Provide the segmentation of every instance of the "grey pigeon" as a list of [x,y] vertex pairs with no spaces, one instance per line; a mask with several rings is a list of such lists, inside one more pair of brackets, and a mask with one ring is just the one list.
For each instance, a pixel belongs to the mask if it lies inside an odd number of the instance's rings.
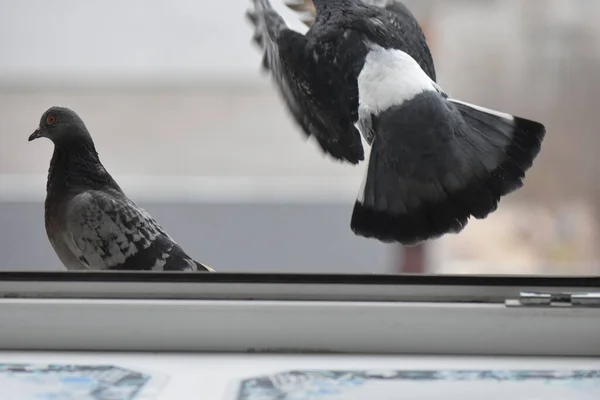
[[214,271],[213,269],[193,260],[181,248],[149,214],[129,199],[101,163],[93,141],[82,119],[71,109],[60,107],[51,107],[42,116],[38,127],[29,138],[29,142],[42,137],[50,139],[54,144],[54,152],[50,163],[45,204],[45,227],[50,242],[62,263],[69,270],[142,270],[161,271]]
[[253,0],[253,6],[246,15],[255,28],[254,41],[264,51],[263,68],[271,74],[287,107],[304,133],[315,138],[325,152],[339,160],[356,164],[365,158],[360,135],[371,146],[369,162],[353,211],[351,229],[359,236],[411,245],[463,230],[471,217],[483,219],[496,210],[502,197],[522,187],[525,174],[539,153],[547,129],[540,123],[453,99],[436,83],[436,73],[431,53],[422,29],[410,10],[397,0],[313,0],[317,15],[309,29],[291,29],[268,0]]

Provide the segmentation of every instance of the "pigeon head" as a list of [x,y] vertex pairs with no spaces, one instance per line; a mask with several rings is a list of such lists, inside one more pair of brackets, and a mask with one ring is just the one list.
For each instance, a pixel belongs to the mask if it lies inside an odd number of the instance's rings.
[[28,140],[31,141],[43,137],[50,139],[56,146],[67,142],[76,141],[79,139],[90,140],[89,133],[82,119],[72,110],[68,108],[55,106],[48,109],[41,117],[38,128],[30,135]]

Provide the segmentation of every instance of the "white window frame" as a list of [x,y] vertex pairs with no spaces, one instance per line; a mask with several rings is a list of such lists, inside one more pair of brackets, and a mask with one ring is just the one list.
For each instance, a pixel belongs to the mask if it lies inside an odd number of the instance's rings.
[[600,292],[600,278],[563,278],[442,276],[395,276],[223,274],[62,272],[52,273],[22,273],[0,273],[0,350],[206,351],[217,352],[267,352],[471,355],[552,356],[600,356],[600,307],[508,307],[505,301],[517,298],[521,292]]

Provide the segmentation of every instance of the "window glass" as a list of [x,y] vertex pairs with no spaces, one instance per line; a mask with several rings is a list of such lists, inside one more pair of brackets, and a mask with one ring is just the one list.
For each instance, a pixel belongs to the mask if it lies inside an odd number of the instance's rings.
[[66,270],[49,243],[44,226],[44,198],[52,145],[49,141],[28,143],[27,139],[48,107],[59,104],[76,110],[89,128],[104,166],[133,201],[144,207],[193,258],[221,272],[392,274],[396,273],[589,275],[597,272],[600,199],[596,103],[600,90],[600,23],[600,1],[405,1],[422,25],[435,60],[439,84],[455,98],[543,122],[548,130],[541,152],[528,174],[523,188],[500,201],[499,209],[484,220],[471,220],[464,231],[411,248],[356,236],[349,225],[367,162],[354,166],[325,157],[313,139],[307,140],[293,120],[270,77],[260,72],[261,53],[252,43],[252,27],[243,17],[250,1],[153,0],[86,2],[74,0],[21,0],[0,5],[0,271],[17,270],[52,271]]

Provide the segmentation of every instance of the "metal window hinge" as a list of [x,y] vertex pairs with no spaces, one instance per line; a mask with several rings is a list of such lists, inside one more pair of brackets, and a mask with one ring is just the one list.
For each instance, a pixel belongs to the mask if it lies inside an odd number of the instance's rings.
[[525,292],[521,292],[518,299],[508,299],[504,302],[507,307],[542,307],[563,308],[567,307],[590,308],[600,308],[600,292],[596,293],[547,293]]

